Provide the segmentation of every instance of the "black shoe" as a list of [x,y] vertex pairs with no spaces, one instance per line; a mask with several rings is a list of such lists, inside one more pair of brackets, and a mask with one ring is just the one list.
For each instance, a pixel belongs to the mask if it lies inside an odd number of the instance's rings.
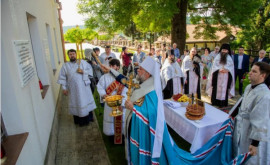
[[79,120],[77,116],[73,116],[74,123],[75,125],[79,124]]
[[79,124],[80,127],[88,126],[89,124],[90,123],[86,123],[82,124]]

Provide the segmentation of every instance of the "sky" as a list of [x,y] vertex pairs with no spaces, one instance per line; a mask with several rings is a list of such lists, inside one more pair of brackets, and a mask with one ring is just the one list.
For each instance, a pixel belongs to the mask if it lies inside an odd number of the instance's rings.
[[62,8],[61,13],[63,21],[64,21],[63,26],[80,25],[84,25],[84,17],[82,15],[78,14],[77,10],[77,6],[78,0],[60,0],[60,1],[62,4]]

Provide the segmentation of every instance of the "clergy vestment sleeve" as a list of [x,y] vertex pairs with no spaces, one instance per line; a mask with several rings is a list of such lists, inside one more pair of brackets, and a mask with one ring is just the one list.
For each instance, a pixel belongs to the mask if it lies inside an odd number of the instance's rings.
[[187,71],[190,70],[190,66],[191,68],[190,63],[192,63],[187,61],[190,59],[189,56],[185,56],[183,60],[182,67],[181,68],[183,73],[185,77],[184,81],[186,81],[187,77]]
[[251,130],[250,137],[248,138],[255,140],[262,141],[266,141],[269,139],[268,134],[268,122],[270,114],[270,101],[269,103],[270,97],[268,96],[263,96],[257,103],[256,105],[250,113]]
[[170,77],[173,77],[169,75],[173,74],[173,70],[170,69],[173,67],[168,67],[163,70],[163,75],[166,82],[170,80]]
[[106,86],[105,79],[105,75],[103,75],[100,79],[97,85],[97,90],[100,96],[101,97],[105,95],[106,95]]
[[85,85],[89,85],[91,82],[89,78],[89,74],[92,78],[93,74],[93,70],[90,64],[85,61],[82,60],[81,63],[82,61],[84,66],[83,73],[83,79],[85,83]]
[[188,57],[186,56],[183,61],[182,66],[182,68],[181,68],[183,72],[184,73],[190,69],[189,67],[190,66],[186,64],[187,62]]
[[62,89],[65,90],[67,90],[67,80],[66,69],[65,64],[64,64],[61,69],[59,74],[58,81],[57,83],[62,85]]
[[127,99],[127,95],[128,89],[129,88],[125,87],[124,88],[121,95],[123,96],[122,101],[122,106],[125,107],[125,102]]

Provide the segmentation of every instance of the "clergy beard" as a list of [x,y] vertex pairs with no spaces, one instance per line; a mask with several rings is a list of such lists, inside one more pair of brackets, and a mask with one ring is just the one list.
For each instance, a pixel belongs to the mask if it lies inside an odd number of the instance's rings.
[[220,60],[220,64],[226,65],[227,61],[227,58],[228,54],[226,53],[221,52],[220,56],[221,54]]
[[174,63],[175,61],[174,57],[173,59],[170,59],[170,63]]
[[76,60],[75,56],[73,59],[73,57],[71,58],[70,59],[71,62],[75,62]]
[[141,84],[145,81],[145,76],[143,75],[139,76],[138,74],[136,77],[137,82],[138,80],[140,85]]

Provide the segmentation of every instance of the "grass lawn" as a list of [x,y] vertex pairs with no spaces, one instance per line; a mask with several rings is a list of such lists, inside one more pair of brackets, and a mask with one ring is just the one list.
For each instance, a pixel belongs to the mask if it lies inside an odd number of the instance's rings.
[[124,139],[123,140],[123,144],[119,145],[115,145],[111,139],[103,133],[103,114],[104,108],[100,106],[99,96],[97,90],[95,90],[94,95],[95,100],[97,107],[96,111],[95,109],[95,114],[97,118],[100,130],[100,131],[102,134],[103,140],[107,150],[110,161],[112,165],[123,165],[127,164],[127,162],[125,158],[125,154]]
[[[101,106],[99,102],[99,96],[97,91],[96,89],[94,93],[94,97],[97,107],[96,111],[95,109],[95,114],[97,118],[100,130],[101,134],[102,132],[102,137],[106,147],[110,161],[112,165],[123,165],[127,164],[125,157],[125,148],[124,143],[121,145],[116,145],[112,142],[110,138],[104,134],[103,133],[103,112],[105,110]],[[168,128],[170,133],[172,137],[178,146],[183,149],[187,151],[189,151],[190,146],[191,146],[188,142],[183,139],[175,132],[169,127]]]

